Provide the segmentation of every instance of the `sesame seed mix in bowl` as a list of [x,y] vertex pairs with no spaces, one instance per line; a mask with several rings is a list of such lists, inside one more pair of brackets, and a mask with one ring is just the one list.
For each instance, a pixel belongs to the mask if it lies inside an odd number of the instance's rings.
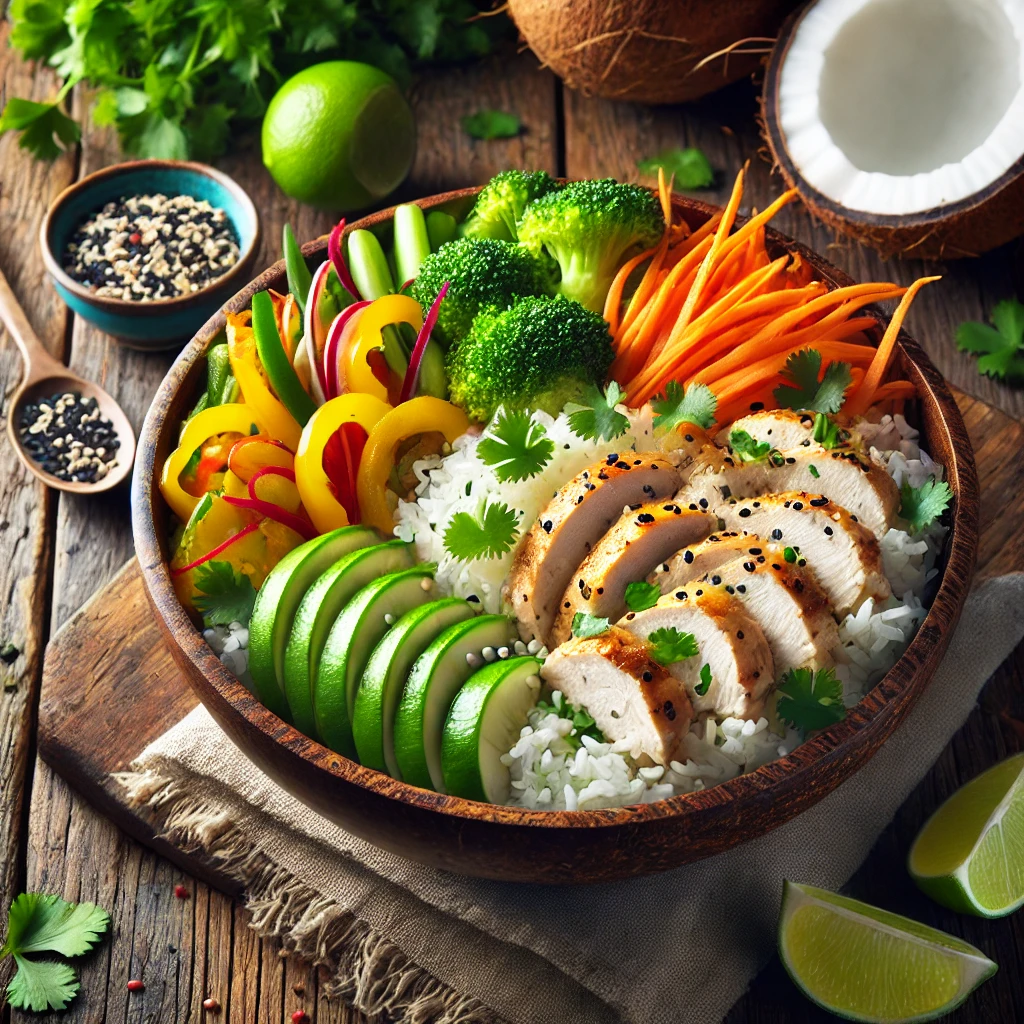
[[126,197],[110,202],[80,225],[66,248],[62,267],[74,280],[94,290],[97,296],[142,302],[181,297],[202,290],[237,264],[240,254],[239,239],[225,211],[186,194],[171,197],[159,194]]

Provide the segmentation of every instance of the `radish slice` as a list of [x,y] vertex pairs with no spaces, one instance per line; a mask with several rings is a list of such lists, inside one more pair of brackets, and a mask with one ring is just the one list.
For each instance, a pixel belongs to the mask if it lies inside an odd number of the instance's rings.
[[326,284],[327,276],[331,269],[331,261],[324,261],[314,274],[306,305],[304,323],[304,339],[308,360],[315,373],[311,374],[311,385],[314,392],[313,397],[320,405],[326,401],[326,383],[323,371],[323,365],[319,357],[321,348],[318,344],[319,337],[325,341],[325,329],[317,315],[317,308]]
[[431,305],[410,355],[409,364],[400,395],[400,402],[405,402],[412,398],[416,390],[423,355],[439,315],[440,306],[448,291],[450,282],[446,281],[442,286],[437,296]]
[[369,300],[362,300],[347,307],[336,316],[330,326],[324,351],[323,369],[326,383],[325,392],[330,400],[341,394],[342,376],[340,362],[344,355],[345,343],[351,336],[357,324],[362,310],[371,304]]
[[297,514],[289,512],[276,504],[259,499],[234,497],[229,495],[224,495],[222,499],[234,506],[256,512],[264,517],[278,522],[294,531],[308,541],[318,535],[316,529],[306,520]]
[[329,237],[328,246],[328,254],[342,285],[356,301],[361,301],[361,296],[345,263],[342,251],[342,242],[346,219],[342,218],[332,231]]

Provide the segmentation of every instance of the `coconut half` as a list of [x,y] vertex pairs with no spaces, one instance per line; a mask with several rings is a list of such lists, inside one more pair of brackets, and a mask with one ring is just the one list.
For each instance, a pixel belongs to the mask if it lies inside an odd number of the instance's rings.
[[782,174],[816,216],[833,227],[879,249],[882,254],[927,258],[951,258],[979,254],[1024,233],[1024,2],[1020,0],[816,0],[784,25],[766,73],[763,106],[766,138]]

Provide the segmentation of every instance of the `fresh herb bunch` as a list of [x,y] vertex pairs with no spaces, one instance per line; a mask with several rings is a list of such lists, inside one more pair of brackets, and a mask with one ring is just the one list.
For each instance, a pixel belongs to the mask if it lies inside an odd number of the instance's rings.
[[116,125],[125,151],[145,157],[209,159],[225,151],[231,130],[261,117],[271,96],[285,79],[309,65],[335,59],[352,59],[374,64],[408,85],[414,67],[481,56],[490,50],[494,36],[505,28],[502,18],[470,19],[480,12],[473,0],[118,0],[10,0],[11,44],[27,58],[47,61],[64,80],[63,87],[50,105],[12,97],[0,117],[0,131],[21,130],[21,145],[38,157],[52,159],[61,151],[54,138],[67,145],[79,139],[79,126],[61,110],[70,88],[82,81],[97,90],[94,117],[98,123]]

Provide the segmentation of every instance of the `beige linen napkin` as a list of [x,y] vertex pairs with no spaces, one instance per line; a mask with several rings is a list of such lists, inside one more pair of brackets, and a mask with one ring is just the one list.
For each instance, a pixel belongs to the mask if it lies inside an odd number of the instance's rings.
[[287,946],[327,966],[342,997],[367,1012],[386,1011],[399,1021],[461,1024],[502,1020],[519,1024],[595,1024],[619,1020],[644,1024],[707,1024],[721,1019],[771,954],[783,878],[839,888],[863,861],[874,841],[974,707],[979,689],[1024,636],[1024,573],[988,582],[971,595],[944,662],[927,692],[902,726],[865,767],[819,804],[781,828],[730,852],[665,874],[594,887],[544,887],[476,880],[429,869],[379,850],[327,822],[269,781],[232,745],[201,707],[145,750],[122,781],[157,826],[178,842],[200,848],[243,883],[257,932],[279,935]]

